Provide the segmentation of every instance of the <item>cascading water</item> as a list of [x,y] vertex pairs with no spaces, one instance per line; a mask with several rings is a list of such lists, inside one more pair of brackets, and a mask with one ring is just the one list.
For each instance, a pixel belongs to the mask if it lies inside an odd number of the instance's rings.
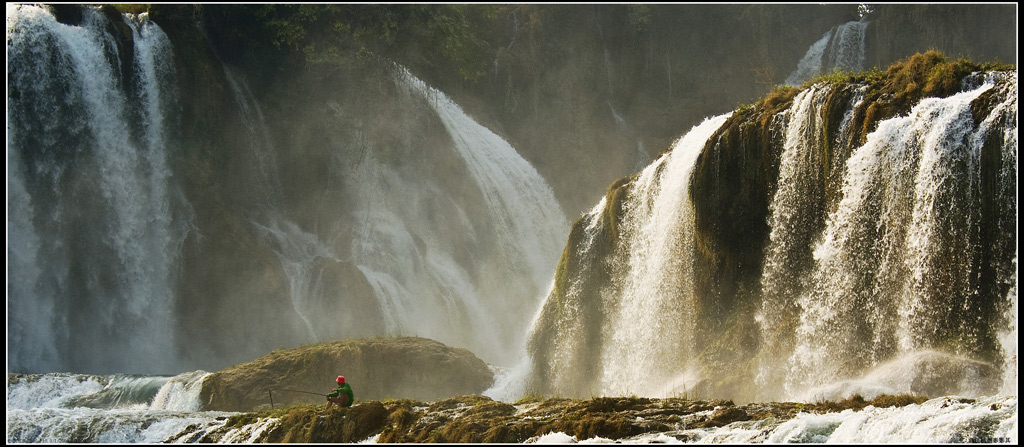
[[[168,112],[175,102],[167,36],[143,15],[114,24],[96,9],[84,9],[81,27],[60,24],[41,6],[7,5],[9,88],[9,184],[19,211],[10,222],[8,235],[12,248],[9,306],[12,324],[8,334],[12,366],[29,370],[65,369],[152,372],[176,369],[167,353],[173,349],[171,306],[174,290],[174,263],[188,224],[187,216],[179,216],[166,157],[172,144],[167,140]],[[106,30],[111,26],[130,28],[135,50],[128,54]]]
[[[472,120],[450,99],[400,68],[397,82],[431,107],[452,140],[452,149],[465,166],[483,201],[484,220],[474,216],[439,183],[421,180],[428,173],[390,168],[372,153],[345,180],[347,186],[358,191],[360,204],[354,212],[354,235],[348,256],[374,288],[388,333],[414,333],[456,346],[464,346],[483,358],[500,364],[507,363],[526,326],[530,309],[541,295],[557,258],[566,223],[554,195],[542,177],[502,138]],[[451,248],[468,243],[477,254],[472,262]]]
[[[794,104],[784,116],[785,144],[781,157],[778,187],[770,207],[770,241],[761,284],[764,297],[757,319],[767,337],[782,340],[768,345],[774,348],[781,348],[786,337],[795,330],[790,315],[796,312],[799,304],[794,297],[804,285],[803,278],[810,267],[811,257],[805,248],[813,242],[818,221],[822,213],[823,187],[827,173],[822,170],[824,152],[822,147],[826,125],[821,115],[823,104],[833,90],[828,85],[815,85],[797,95]],[[764,386],[785,379],[787,373],[763,366],[760,371],[759,385]],[[848,132],[849,119],[863,94],[859,94],[854,97],[839,132]],[[774,375],[771,380],[765,375]]]
[[483,193],[502,239],[499,256],[506,260],[509,272],[526,272],[533,281],[532,285],[537,293],[547,282],[557,257],[559,243],[564,235],[565,217],[547,184],[534,168],[500,137],[474,121],[441,92],[431,88],[406,72],[403,80],[426,99],[439,116],[454,141],[455,148],[466,164]]
[[[607,197],[576,225],[582,229],[580,236],[575,229],[561,261],[565,265],[577,266],[577,271],[566,273],[561,265],[556,277],[556,290],[552,291],[535,325],[531,343],[533,353],[551,348],[543,357],[534,359],[549,381],[552,392],[609,395],[640,393],[648,395],[683,392],[701,366],[692,360],[693,326],[679,317],[692,311],[693,285],[692,281],[693,217],[689,196],[688,180],[695,161],[708,137],[728,118],[728,113],[705,121],[675,143],[672,151],[660,157],[631,182],[632,188],[622,206],[622,218],[617,230],[620,238],[611,249],[610,261],[594,256],[606,246],[610,222],[614,222]],[[604,270],[610,273],[611,281],[605,285],[599,278]]]
[[170,377],[165,376],[83,375],[62,373],[39,375],[9,374],[7,392],[7,443],[153,443],[166,442],[176,436],[188,435],[198,438],[207,432],[223,426],[230,412],[200,412],[199,390],[203,380],[209,374],[201,370]]
[[[695,259],[717,259],[710,242],[696,235],[687,194],[691,168],[671,168],[666,156],[626,183],[613,185],[605,202],[575,226],[556,276],[556,286],[537,319],[531,341],[533,387],[543,392],[583,395],[632,393],[663,397],[679,391],[702,389],[744,400],[835,399],[858,393],[869,398],[881,393],[960,394],[980,396],[1006,392],[1016,373],[1015,313],[1016,299],[1016,73],[996,72],[985,77],[967,76],[961,92],[945,98],[925,98],[906,115],[884,120],[859,145],[854,137],[868,85],[820,83],[800,91],[785,110],[760,119],[769,144],[778,144],[778,174],[767,212],[768,231],[758,292],[744,291],[755,303],[725,310],[726,329],[693,318],[712,311],[701,306],[720,306],[692,283]],[[670,153],[691,164],[723,119],[690,132]],[[752,360],[738,365],[729,350],[753,350]],[[592,242],[611,234],[618,242],[614,250]],[[728,378],[733,374],[756,385],[749,388],[736,387]],[[720,150],[706,154],[704,164],[718,167]],[[977,115],[981,101],[992,107],[984,116]],[[731,127],[718,138],[736,138]],[[606,201],[621,200],[619,211]]]
[[251,156],[255,163],[254,184],[260,199],[254,217],[250,218],[250,224],[257,229],[263,244],[269,247],[277,255],[284,273],[288,280],[288,296],[295,312],[304,323],[311,341],[320,341],[322,337],[335,335],[322,332],[314,324],[316,310],[310,303],[324,298],[324,292],[316,287],[314,275],[319,259],[337,260],[337,256],[314,234],[306,232],[285,216],[283,188],[277,169],[278,164],[276,153],[262,109],[252,93],[246,81],[232,69],[222,63],[226,80],[230,86],[246,132]]
[[[693,314],[693,269],[691,252],[694,248],[692,206],[689,202],[689,177],[706,139],[721,126],[730,115],[726,114],[708,120],[697,126],[675,144],[673,150],[645,169],[633,183],[629,197],[623,206],[623,216],[620,231],[623,236],[618,249],[623,255],[614,257],[611,266],[613,285],[617,299],[607,311],[609,315],[603,341],[601,391],[610,395],[665,393],[675,391],[664,387],[682,374],[701,369],[693,360],[694,330],[693,321],[681,320],[677,316]],[[650,343],[660,339],[664,343]]]
[[[981,214],[980,160],[984,135],[990,131],[985,124],[976,129],[971,124],[971,101],[995,85],[991,83],[944,99],[925,99],[907,116],[884,121],[848,159],[841,203],[830,216],[820,242],[814,249],[815,266],[808,287],[798,299],[801,314],[785,386],[788,395],[795,396],[809,387],[819,387],[847,378],[896,356],[915,358],[919,351],[933,349],[949,335],[965,337],[955,342],[959,348],[946,352],[945,364],[965,363],[967,370],[976,364],[960,357],[981,349],[988,334],[981,333],[974,318],[959,315],[979,306],[980,285],[971,277],[978,267],[970,256],[957,256],[971,251],[978,242]],[[950,388],[978,395],[995,391],[985,380],[995,380],[979,365],[981,376],[963,378],[976,384],[964,390],[957,384]],[[1006,95],[1006,101],[1016,101],[1015,93]],[[1008,277],[997,280],[1007,284]]]
[[798,85],[818,75],[828,73],[837,70],[847,72],[856,72],[864,69],[865,57],[865,32],[869,22],[865,17],[858,21],[852,21],[835,27],[826,32],[823,36],[810,47],[798,64],[797,68],[786,78],[785,83],[791,85]]
[[[202,288],[223,279],[180,278],[178,273],[190,270],[179,253],[187,233],[190,261],[218,267],[239,254],[277,257],[278,264],[259,264],[264,287],[244,299],[254,319],[265,312],[260,306],[294,310],[298,327],[247,336],[248,343],[268,346],[357,336],[418,335],[469,348],[492,363],[510,362],[510,348],[521,344],[529,313],[547,286],[567,224],[547,183],[508,143],[471,119],[446,97],[404,71],[395,80],[409,105],[403,138],[414,148],[421,121],[441,122],[449,139],[444,145],[418,148],[439,151],[447,170],[460,163],[461,171],[441,171],[428,163],[411,170],[387,155],[392,141],[365,140],[358,158],[343,148],[349,143],[341,133],[321,135],[333,158],[328,188],[348,202],[320,204],[344,210],[324,226],[313,226],[295,214],[309,213],[290,203],[297,194],[286,173],[290,141],[289,128],[270,121],[243,74],[221,62],[225,96],[235,100],[224,115],[227,146],[193,150],[197,138],[179,131],[172,50],[168,37],[145,16],[124,15],[121,23],[107,10],[84,8],[80,25],[60,24],[46,7],[11,4],[8,8],[9,90],[9,189],[13,206],[9,221],[11,367],[18,371],[159,372],[180,370],[182,361],[196,361],[188,352],[195,335],[182,333],[197,324],[182,316],[202,300],[202,308],[227,314],[201,318],[239,319],[231,300],[237,286],[212,293]],[[369,119],[344,113],[348,106],[327,100],[338,130]],[[196,187],[217,189],[223,180],[231,208],[213,190],[209,204]],[[236,225],[226,238],[210,225]],[[178,295],[183,280],[201,284]],[[212,237],[226,242],[211,249]],[[215,161],[195,160],[203,156],[222,157]]]

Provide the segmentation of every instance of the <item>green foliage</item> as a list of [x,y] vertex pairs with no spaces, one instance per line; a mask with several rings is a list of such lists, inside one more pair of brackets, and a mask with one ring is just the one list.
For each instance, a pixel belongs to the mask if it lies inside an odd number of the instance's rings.
[[843,85],[847,84],[857,76],[857,74],[852,72],[844,71],[836,67],[832,72],[816,76],[805,82],[802,87],[805,88],[818,83],[826,83],[835,86]]
[[521,405],[541,402],[545,400],[545,398],[543,395],[535,394],[531,394],[524,396],[514,402],[514,405]]
[[[382,57],[392,59],[400,58],[426,64],[444,64],[444,70],[454,70],[465,80],[475,80],[483,75],[494,52],[480,34],[487,28],[479,25],[495,18],[494,7],[486,5],[448,5],[352,4],[266,4],[262,5],[233,5],[230,11],[211,5],[216,30],[229,47],[263,47],[300,56],[308,68],[331,71],[364,64]],[[258,59],[258,51],[250,56]]]
[[855,394],[840,401],[823,401],[815,402],[812,410],[818,413],[833,412],[840,412],[849,409],[857,411],[861,410],[870,405],[878,408],[901,407],[913,404],[921,404],[929,399],[925,396],[907,393],[904,393],[896,395],[882,394],[869,401],[865,399],[859,394]]
[[874,70],[856,78],[865,80],[871,86],[865,98],[866,108],[859,108],[856,113],[854,119],[859,125],[860,144],[864,142],[867,134],[874,130],[878,122],[907,112],[922,99],[928,97],[946,97],[958,92],[963,78],[973,72],[982,71],[982,66],[963,59],[951,61],[938,51],[930,50],[924,53],[917,53],[890,66],[883,72]]
[[149,4],[111,4],[115,8],[120,12],[124,14],[139,14],[144,13],[148,11],[151,5]]

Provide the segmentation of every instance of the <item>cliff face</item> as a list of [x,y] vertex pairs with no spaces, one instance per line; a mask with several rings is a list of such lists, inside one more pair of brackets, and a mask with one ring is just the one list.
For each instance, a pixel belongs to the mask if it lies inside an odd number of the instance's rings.
[[[800,88],[780,88],[755,104],[697,126],[644,171],[612,184],[603,202],[575,223],[556,275],[555,287],[545,304],[530,341],[537,391],[581,395],[632,391],[657,395],[673,390],[744,399],[793,398],[811,388],[822,394],[851,392],[859,375],[872,373],[877,384],[931,395],[950,392],[967,377],[976,377],[968,392],[991,393],[1000,388],[1005,351],[998,338],[1013,325],[1006,313],[1014,301],[1015,181],[1006,175],[1016,170],[1016,72],[986,72],[986,68],[931,52],[913,56],[882,71],[853,76],[834,76]],[[953,368],[939,374],[933,362],[948,362]],[[902,379],[886,375],[902,367]]]
[[936,50],[952,58],[965,58],[977,61],[997,60],[1011,64],[1017,64],[1016,43],[1000,36],[1002,30],[1014,28],[1017,22],[1017,7],[1013,5],[954,5],[950,4],[908,5],[876,5],[870,16],[872,24],[867,28],[866,59],[869,66],[883,67],[912,53]]
[[353,339],[274,351],[257,359],[212,374],[205,379],[200,396],[204,410],[221,411],[251,411],[270,407],[272,397],[274,407],[285,407],[303,403],[326,404],[324,395],[335,390],[334,379],[341,374],[352,387],[357,402],[386,399],[437,400],[456,395],[481,393],[493,384],[493,374],[484,362],[465,349],[452,348],[428,339],[408,337],[400,338]]
[[[639,170],[686,129],[708,115],[721,113],[766,94],[794,68],[808,46],[832,26],[858,18],[855,5],[747,5],[665,6],[661,5],[575,6],[514,5],[483,10],[468,8],[450,13],[465,20],[464,34],[452,33],[454,41],[473,45],[470,59],[458,59],[423,45],[441,38],[438,26],[416,22],[416,12],[375,8],[350,11],[367,16],[369,34],[382,32],[372,24],[392,21],[394,35],[384,44],[362,48],[404,64],[463,105],[470,114],[509,141],[550,184],[563,209],[571,216],[592,206],[600,191],[614,179]],[[236,77],[247,79],[253,102],[262,108],[269,135],[273,135],[283,202],[304,232],[352,219],[359,198],[332,179],[331,166],[338,165],[337,147],[354,170],[365,157],[394,161],[426,155],[421,148],[441,146],[447,137],[438,122],[424,121],[410,104],[404,104],[391,82],[388,63],[340,55],[343,63],[310,65],[310,55],[291,50],[286,45],[245,36],[268,31],[257,12],[213,6],[206,8],[154,8],[154,20],[167,26],[176,46],[183,88],[217,89],[185,100],[183,116],[203,117],[184,127],[195,164],[210,173],[231,172],[223,184],[195,185],[191,197],[219,197],[221,205],[196,207],[198,214],[208,216],[209,228],[247,240],[207,239],[190,254],[190,294],[229,297],[182,308],[194,320],[223,314],[250,293],[285,296],[286,280],[278,275],[273,252],[241,231],[238,218],[270,192],[250,187],[261,169],[252,154],[223,152],[224,147],[248,150],[243,143],[251,139],[238,124],[253,119],[237,115],[229,83],[216,71],[217,57],[236,69]],[[959,15],[939,6],[920,13],[881,7],[867,29],[868,61],[882,66],[908,54],[891,40],[904,17],[913,15],[917,28],[943,29]],[[749,220],[722,222],[745,236],[729,240],[739,248],[765,237],[765,224],[750,224],[765,212],[763,198],[758,202],[732,204]],[[378,313],[363,275],[344,265],[341,270],[351,271],[341,289],[365,316]],[[762,165],[734,166],[737,183],[765,186],[773,176]],[[344,325],[354,329],[334,336],[383,332],[383,321],[371,319]],[[961,41],[956,55],[1011,55],[1001,46],[972,47]],[[212,279],[237,270],[246,284],[263,284],[248,292]],[[241,245],[254,252],[245,262],[227,265],[214,259],[231,258]],[[471,195],[475,188],[450,175],[446,190]],[[964,30],[965,34],[990,36],[1003,29],[1000,24]],[[922,33],[911,46],[938,45],[935,33]],[[436,169],[461,169],[459,160],[440,160]],[[246,323],[230,321],[226,327],[245,335]],[[731,267],[753,275],[758,265],[748,263]],[[987,10],[970,13],[980,21],[994,12]],[[414,123],[396,134],[395,122]],[[466,76],[467,67],[484,67],[474,76]],[[310,24],[306,33],[313,37],[321,24]],[[333,106],[324,105],[325,92],[334,99]],[[211,355],[229,347],[211,347]],[[321,103],[320,109],[299,104]],[[209,159],[225,161],[211,166]],[[288,300],[273,300],[285,307]]]
[[[255,90],[294,84],[290,67],[305,64],[296,54],[269,65],[268,54],[288,53],[286,41],[302,34],[315,44],[298,50],[307,52],[306,60],[334,57],[350,62],[348,51],[370,51],[403,64],[465,106],[472,115],[510,141],[550,182],[563,206],[573,214],[589,209],[602,186],[643,166],[684,131],[708,115],[722,113],[764,95],[794,70],[806,50],[826,31],[845,22],[858,20],[858,7],[851,5],[514,5],[482,7],[438,7],[434,12],[402,7],[339,6],[318,10],[272,13],[256,8],[210,6],[198,9],[214,43],[228,60],[246,65],[251,74],[262,79]],[[1012,40],[1003,38],[1015,28],[1015,8],[1011,5],[878,5],[866,16],[865,68],[886,66],[913,53],[934,49],[954,57],[1015,63],[1016,49]],[[349,27],[361,27],[372,38],[361,47],[345,47],[340,54],[309,57],[308,52],[327,51],[312,39],[327,32],[323,21],[335,14],[363,18]],[[177,7],[157,7],[155,21],[176,28]],[[281,30],[273,42],[264,35],[291,26],[290,35]],[[307,17],[321,15],[319,22]]]
[[[446,344],[470,343],[480,357],[499,358],[520,339],[550,279],[525,281],[523,274],[545,263],[505,256],[503,249],[528,246],[502,232],[522,220],[523,210],[497,217],[488,191],[471,175],[468,161],[451,150],[457,140],[435,108],[439,94],[420,95],[404,81],[396,62],[447,94],[477,121],[507,141],[541,174],[521,183],[548,184],[566,216],[589,209],[609,183],[640,169],[682,132],[705,116],[730,110],[773,89],[826,29],[858,17],[855,5],[412,5],[153,5],[24,7],[14,40],[9,40],[11,147],[12,228],[11,313],[14,366],[32,370],[126,371],[163,372],[173,369],[215,369],[284,346],[345,337],[436,331]],[[626,189],[621,181],[608,191],[609,231],[596,240],[614,244]],[[772,183],[768,172],[730,161],[745,171],[732,174],[760,186]],[[1011,35],[979,15],[973,36]],[[913,20],[941,29],[958,14],[927,14]],[[731,212],[748,208],[750,220],[764,213],[754,199],[733,203]],[[539,243],[543,251],[555,261],[561,243]],[[134,60],[147,58],[159,67],[154,78]],[[751,241],[763,239],[764,228],[745,224]],[[560,233],[565,226],[558,222],[533,233]],[[756,262],[728,267],[749,276]],[[895,8],[878,10],[889,21],[901,16]],[[969,38],[955,54],[973,55]],[[160,243],[118,243],[133,237]],[[110,104],[87,104],[96,98],[114,101]],[[731,240],[742,251],[748,239]],[[154,360],[138,362],[127,351]],[[592,281],[608,281],[595,269]],[[895,50],[868,59],[895,57]]]
[[[402,64],[465,106],[469,113],[508,140],[549,180],[562,205],[573,215],[589,207],[601,186],[644,165],[684,129],[711,113],[720,113],[766,93],[787,74],[822,31],[858,16],[854,5],[747,5],[605,5],[571,6],[524,5],[420,8],[349,6],[304,10],[211,6],[200,8],[154,7],[154,20],[168,27],[173,40],[183,23],[173,21],[194,12],[200,16],[214,47],[227,62],[244,68],[262,102],[264,96],[299,86],[293,67],[304,65],[318,78],[355,79],[357,74],[381,78],[373,70],[341,75],[355,66],[375,66],[352,55],[362,50]],[[331,32],[323,22],[331,17],[362,17],[361,21],[345,24],[370,36],[368,41],[340,43],[340,48],[326,48],[314,38]],[[323,59],[337,58],[325,74]],[[453,50],[425,47],[431,42]]]

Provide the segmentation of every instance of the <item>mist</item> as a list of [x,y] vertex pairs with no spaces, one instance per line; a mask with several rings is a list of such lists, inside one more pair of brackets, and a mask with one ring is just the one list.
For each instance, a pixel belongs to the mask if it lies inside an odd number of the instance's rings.
[[[154,5],[145,18],[102,7],[8,5],[8,361],[11,372],[162,373],[219,369],[281,348],[349,337],[417,335],[467,349],[493,365],[514,367],[551,286],[573,221],[594,208],[615,180],[639,171],[707,116],[724,114],[787,81],[813,44],[838,25],[864,20],[864,68],[882,66],[919,51],[938,47],[949,55],[1016,63],[1015,7],[1007,5],[881,5],[862,19],[855,5],[506,5],[485,7],[444,5],[305,5],[303,10],[281,5]],[[315,17],[335,17],[339,9],[372,24],[382,16],[397,24],[392,34],[369,41],[343,41]],[[266,23],[253,20],[264,8],[305,27],[305,36],[283,43]],[[456,49],[446,53],[429,17],[461,17]]]

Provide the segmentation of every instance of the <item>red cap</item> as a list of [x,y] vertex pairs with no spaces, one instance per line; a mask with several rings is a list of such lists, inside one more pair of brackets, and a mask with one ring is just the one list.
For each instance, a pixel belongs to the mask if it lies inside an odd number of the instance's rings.
[[339,375],[336,380],[337,383],[341,384],[345,383],[345,379],[344,377]]

